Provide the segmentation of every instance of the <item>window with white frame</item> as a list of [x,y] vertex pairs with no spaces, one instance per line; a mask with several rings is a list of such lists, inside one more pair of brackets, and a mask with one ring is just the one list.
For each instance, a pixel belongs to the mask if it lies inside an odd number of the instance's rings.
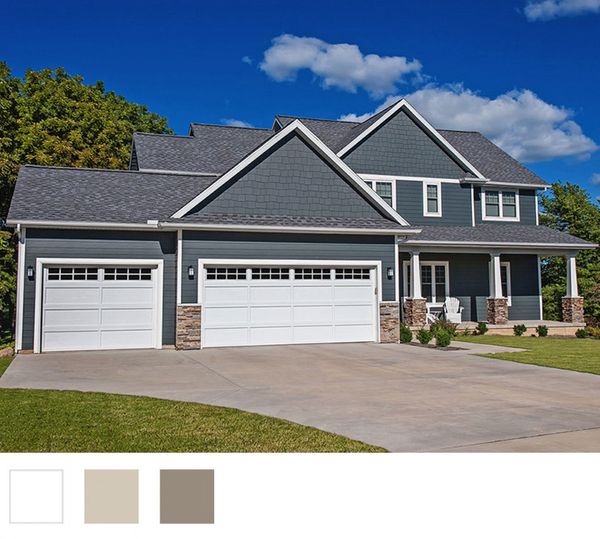
[[520,219],[519,214],[519,199],[517,191],[513,191],[488,189],[482,190],[482,220],[508,220],[517,221]]
[[366,180],[365,183],[372,189],[389,205],[395,209],[394,192],[394,182],[390,181],[382,181]]
[[[427,304],[442,306],[449,295],[449,266],[448,262],[438,262],[424,261],[420,263],[421,269],[421,281],[422,295],[426,300]],[[404,261],[404,297],[410,297],[410,262]]]
[[423,182],[423,215],[430,217],[442,217],[442,212],[441,187],[441,182]]

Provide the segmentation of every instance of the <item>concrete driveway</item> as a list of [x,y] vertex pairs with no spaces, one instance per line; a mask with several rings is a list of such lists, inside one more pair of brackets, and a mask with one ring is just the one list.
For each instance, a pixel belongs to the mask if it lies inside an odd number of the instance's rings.
[[61,389],[131,394],[228,406],[286,419],[381,446],[393,451],[600,451],[600,376],[591,375],[477,357],[466,351],[436,351],[404,345],[345,344],[341,345],[309,345],[215,349],[185,352],[162,350],[53,353],[18,356],[0,381],[0,387]]

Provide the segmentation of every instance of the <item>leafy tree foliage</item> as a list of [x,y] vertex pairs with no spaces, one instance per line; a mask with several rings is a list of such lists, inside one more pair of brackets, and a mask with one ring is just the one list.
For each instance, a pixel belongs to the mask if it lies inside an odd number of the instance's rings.
[[[587,192],[581,186],[559,182],[554,184],[549,194],[543,195],[541,199],[542,212],[540,216],[540,223],[549,227],[569,233],[596,244],[600,244],[600,205],[592,200]],[[577,265],[579,292],[586,300],[585,314],[589,323],[596,325],[600,324],[600,249],[581,251],[577,256]],[[561,316],[561,299],[566,289],[566,263],[564,257],[543,258],[542,267],[544,318],[559,320]]]
[[[165,118],[150,112],[145,106],[129,102],[121,96],[106,90],[102,82],[86,85],[81,76],[71,76],[61,68],[27,72],[23,78],[14,77],[6,63],[0,62],[0,223],[6,216],[20,164],[102,168],[127,168],[132,134],[136,131],[156,133],[171,133]],[[14,251],[15,241],[6,239],[3,234],[0,252],[0,319],[4,331],[14,307]]]

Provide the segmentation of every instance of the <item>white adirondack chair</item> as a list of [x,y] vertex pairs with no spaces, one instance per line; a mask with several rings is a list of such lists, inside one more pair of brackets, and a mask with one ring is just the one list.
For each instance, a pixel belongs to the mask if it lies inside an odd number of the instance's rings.
[[462,323],[462,316],[463,308],[460,304],[459,300],[454,297],[448,297],[444,304],[443,310],[444,316],[449,322],[456,323]]

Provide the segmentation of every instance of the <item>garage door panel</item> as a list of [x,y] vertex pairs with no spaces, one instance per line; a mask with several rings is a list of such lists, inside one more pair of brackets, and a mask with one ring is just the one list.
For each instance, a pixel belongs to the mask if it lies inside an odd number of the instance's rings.
[[292,320],[292,309],[288,306],[253,306],[249,308],[250,314],[250,319],[249,321],[251,325],[257,324],[260,325],[273,325],[277,326],[285,324],[290,324]]
[[249,329],[249,344],[254,345],[263,345],[286,344],[292,342],[293,336],[291,327],[254,327]]
[[102,309],[101,314],[101,323],[103,328],[107,326],[124,327],[145,327],[151,329],[154,321],[154,313],[153,309],[124,309]]
[[89,325],[95,328],[98,324],[100,319],[100,312],[95,306],[94,308],[82,309],[46,309],[44,312],[45,325],[47,328],[52,327],[60,328],[81,325]]
[[97,330],[83,330],[79,331],[70,328],[68,331],[46,331],[43,338],[42,349],[45,351],[62,351],[89,350],[98,349],[100,346],[100,340]]
[[233,325],[248,325],[248,308],[244,306],[242,307],[213,307],[205,309],[202,315],[202,323],[208,326]]
[[101,330],[101,348],[106,349],[113,349],[118,348],[122,349],[127,348],[149,348],[153,346],[153,333],[152,329],[148,329],[138,330],[132,329],[125,331],[115,328],[115,330]]
[[350,286],[346,285],[335,287],[334,300],[336,302],[372,302],[374,294],[373,288],[371,284],[366,285]]
[[324,324],[329,324],[333,323],[333,306],[329,305],[318,305],[316,306],[303,305],[294,307],[294,322],[297,324],[309,324],[313,325]]
[[371,324],[363,324],[361,325],[335,325],[334,337],[337,342],[346,342],[351,340],[358,341],[370,341],[375,339],[373,327]]
[[255,305],[266,304],[266,305],[279,304],[288,305],[291,301],[291,289],[289,283],[281,286],[252,286],[249,290],[251,304]]
[[332,326],[316,326],[298,326],[294,327],[294,343],[317,343],[334,342],[334,334]]
[[242,328],[203,328],[202,335],[202,344],[204,347],[219,346],[236,346],[248,344],[248,330],[246,326]]
[[92,288],[80,286],[65,287],[45,288],[44,301],[45,306],[62,305],[71,305],[98,304],[100,297],[100,290],[97,288]]
[[293,300],[294,304],[304,303],[305,304],[311,304],[316,302],[321,303],[331,303],[333,300],[333,290],[330,283],[323,285],[308,285],[303,283],[302,285],[294,286],[293,291]]
[[334,319],[336,323],[360,322],[370,324],[372,327],[373,310],[373,306],[368,304],[357,304],[352,305],[336,305],[334,311],[335,312]]
[[102,305],[146,305],[153,306],[154,302],[154,290],[152,286],[149,286],[145,285],[136,287],[132,286],[128,288],[105,286],[102,290]]
[[247,304],[248,300],[248,290],[247,286],[229,286],[225,285],[217,286],[211,282],[211,286],[207,286],[204,291],[203,303],[206,305],[225,305],[230,304],[234,305],[239,304]]

